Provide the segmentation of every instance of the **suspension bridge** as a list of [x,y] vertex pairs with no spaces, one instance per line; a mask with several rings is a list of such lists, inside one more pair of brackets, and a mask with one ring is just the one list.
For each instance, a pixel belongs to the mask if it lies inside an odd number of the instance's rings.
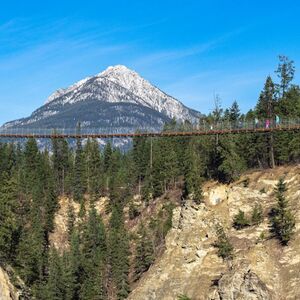
[[237,134],[256,133],[262,133],[286,131],[300,131],[300,119],[292,120],[283,120],[279,123],[262,121],[258,123],[252,122],[238,122],[233,124],[228,122],[222,122],[215,124],[202,124],[179,127],[169,129],[153,128],[123,128],[123,131],[119,129],[115,131],[110,128],[81,128],[80,130],[76,129],[57,128],[53,129],[49,128],[0,128],[0,138],[21,139],[32,138],[41,139],[66,138],[64,139],[91,138],[123,138],[146,137],[169,137],[192,136],[219,135]]

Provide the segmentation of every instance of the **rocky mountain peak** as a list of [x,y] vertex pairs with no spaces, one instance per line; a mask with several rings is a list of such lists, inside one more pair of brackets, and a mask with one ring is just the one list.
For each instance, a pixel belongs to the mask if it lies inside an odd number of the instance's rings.
[[[52,94],[49,97],[46,101],[46,105],[47,104],[67,94],[71,93],[75,94],[73,96],[68,98],[74,98],[76,95],[78,99],[78,95],[84,88],[84,90],[88,87],[92,85],[98,84],[105,83],[106,85],[110,83],[115,83],[124,88],[131,90],[132,88],[136,91],[140,90],[137,88],[135,88],[143,82],[146,82],[138,73],[134,71],[123,65],[116,65],[114,66],[109,66],[108,68],[94,76],[87,77],[81,80],[66,88],[61,88],[56,91]],[[73,102],[76,102],[76,100],[73,99]],[[151,85],[150,83],[147,84]]]
[[143,91],[145,88],[147,93],[151,87],[151,83],[142,78],[137,72],[130,69],[123,65],[117,65],[115,66],[111,66],[109,67],[104,71],[98,74],[97,76],[100,80],[104,78],[121,86],[133,92],[139,96],[144,96]]
[[[58,90],[47,99],[46,104],[56,101],[60,101],[64,104],[93,99],[112,103],[123,102],[135,103],[155,110],[165,115],[170,118],[175,118],[180,120],[193,119],[193,117],[190,110],[184,106],[181,102],[163,92],[142,77],[136,72],[123,65],[114,65],[116,66],[111,66],[102,72],[92,77],[88,77],[82,80],[81,80],[67,88]],[[104,90],[108,90],[104,95],[102,94]]]
[[130,74],[137,74],[136,72],[128,68],[127,66],[123,65],[116,65],[112,66],[106,67],[108,68],[97,75],[100,77],[109,75],[113,75]]

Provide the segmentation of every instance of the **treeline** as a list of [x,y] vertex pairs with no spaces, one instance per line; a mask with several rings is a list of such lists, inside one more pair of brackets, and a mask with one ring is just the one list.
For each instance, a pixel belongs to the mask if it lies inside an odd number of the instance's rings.
[[[245,169],[272,167],[277,164],[300,162],[300,134],[291,132],[275,132],[277,133],[194,137],[134,138],[131,150],[125,153],[108,142],[102,150],[97,140],[77,140],[75,149],[70,148],[68,142],[62,139],[53,139],[51,150],[39,151],[36,140],[29,139],[25,146],[10,144],[0,144],[0,259],[2,264],[11,264],[31,290],[33,299],[125,299],[130,291],[130,270],[134,269],[134,278],[138,279],[149,267],[154,259],[155,249],[163,240],[166,233],[171,226],[172,207],[166,205],[158,217],[152,220],[148,226],[141,226],[138,232],[133,262],[130,258],[131,238],[124,224],[124,206],[129,207],[129,219],[135,219],[140,212],[133,202],[133,195],[139,194],[145,206],[150,205],[154,199],[165,194],[170,190],[177,189],[182,190],[182,200],[191,199],[198,203],[202,201],[201,183],[208,179],[214,179],[224,182],[229,182],[238,178]],[[217,100],[214,111],[204,119],[208,122],[216,123],[222,120],[237,121],[269,118],[274,119],[276,114],[283,118],[300,118],[300,88],[292,83],[295,71],[294,64],[285,57],[281,57],[277,72],[280,81],[276,83],[268,77],[255,109],[251,110],[246,114],[241,114],[236,101],[229,109],[223,110]],[[54,229],[54,216],[59,207],[58,198],[63,195],[72,198],[81,205],[78,217],[70,205],[68,219],[69,249],[63,253],[58,253],[50,244],[49,236]],[[109,199],[106,209],[110,219],[106,227],[93,204],[106,195]],[[192,126],[187,122],[179,125],[174,121],[165,125],[165,131],[180,126],[184,129]]]

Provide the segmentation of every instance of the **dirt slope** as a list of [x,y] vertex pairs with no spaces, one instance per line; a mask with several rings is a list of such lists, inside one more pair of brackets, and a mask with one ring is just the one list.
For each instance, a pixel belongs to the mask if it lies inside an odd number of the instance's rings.
[[[300,299],[300,166],[291,166],[287,167],[280,167],[273,170],[251,172],[243,176],[240,181],[230,185],[223,185],[212,182],[206,184],[204,188],[205,203],[198,206],[188,201],[184,206],[175,208],[173,216],[173,227],[167,236],[165,252],[143,277],[128,298],[134,300],[162,300],[177,299],[179,294],[184,294],[194,299]],[[270,209],[275,203],[273,191],[275,185],[281,176],[285,178],[288,188],[287,196],[296,218],[296,227],[295,234],[288,246],[283,247],[274,239],[270,238],[269,230],[268,213]],[[241,209],[250,214],[256,202],[262,204],[264,212],[264,221],[260,225],[251,227],[238,231],[232,228],[232,218]],[[216,255],[216,250],[212,245],[215,240],[215,223],[222,223],[234,247],[234,258],[232,262],[225,262]],[[246,178],[250,182],[246,188],[243,182]]]

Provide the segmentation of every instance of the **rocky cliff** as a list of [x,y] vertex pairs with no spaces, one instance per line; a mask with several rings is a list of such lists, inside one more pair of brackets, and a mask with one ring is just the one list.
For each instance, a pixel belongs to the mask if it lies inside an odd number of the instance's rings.
[[0,299],[5,300],[9,300],[14,299],[12,300],[18,299],[16,293],[17,295],[16,290],[12,284],[11,283],[8,275],[1,267],[0,270]]
[[28,300],[30,299],[29,294],[28,288],[27,288],[22,280],[16,275],[14,270],[9,266],[1,266],[0,269],[0,299],[3,300]]
[[[215,183],[207,183],[204,188],[205,203],[200,205],[188,202],[181,207],[175,208],[173,216],[173,227],[167,236],[165,252],[142,278],[128,298],[133,300],[176,299],[179,295],[183,294],[195,300],[206,299],[214,300],[225,299],[300,299],[300,166],[293,167],[281,167],[274,170],[253,172],[243,176],[240,181],[229,185],[222,185]],[[281,246],[278,241],[270,236],[268,214],[275,201],[273,190],[280,176],[285,178],[288,188],[287,196],[296,218],[296,229],[294,237],[286,247]],[[248,227],[238,231],[232,228],[232,218],[241,208],[248,216],[256,203],[261,203],[264,213],[264,220],[260,225]],[[213,244],[216,239],[215,228],[216,223],[222,223],[234,247],[234,256],[233,260],[225,262],[217,256],[217,251]]]

